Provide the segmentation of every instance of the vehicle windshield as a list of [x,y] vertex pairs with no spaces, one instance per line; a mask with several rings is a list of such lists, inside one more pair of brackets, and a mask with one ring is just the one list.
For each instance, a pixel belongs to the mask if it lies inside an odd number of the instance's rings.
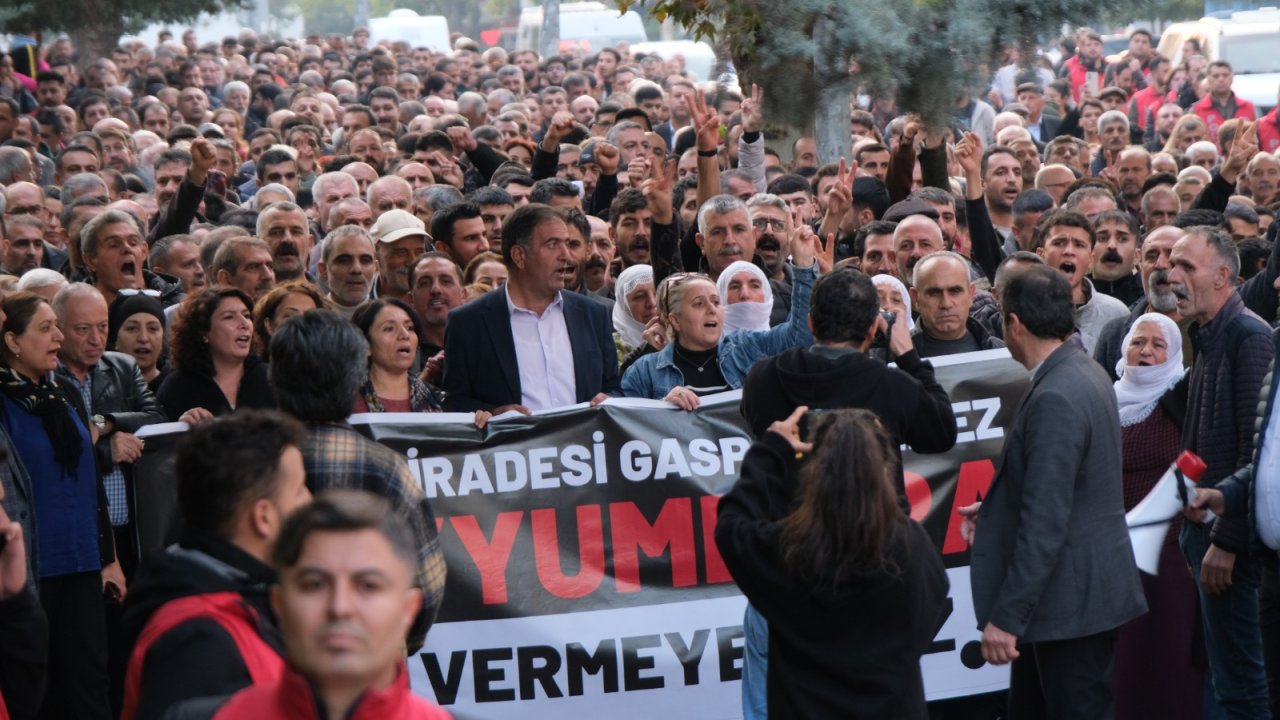
[[1276,36],[1271,34],[1259,34],[1257,35],[1231,36],[1222,38],[1221,49],[1222,59],[1231,63],[1234,73],[1239,75],[1280,72],[1280,53],[1276,53]]

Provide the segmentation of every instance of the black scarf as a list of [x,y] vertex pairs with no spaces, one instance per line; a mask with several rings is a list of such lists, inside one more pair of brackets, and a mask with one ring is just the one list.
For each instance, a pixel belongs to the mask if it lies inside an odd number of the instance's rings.
[[77,411],[65,394],[65,390],[50,377],[37,385],[11,368],[2,368],[0,372],[0,392],[30,413],[39,417],[52,445],[55,460],[66,469],[73,470],[78,466],[83,450],[82,439],[73,415]]

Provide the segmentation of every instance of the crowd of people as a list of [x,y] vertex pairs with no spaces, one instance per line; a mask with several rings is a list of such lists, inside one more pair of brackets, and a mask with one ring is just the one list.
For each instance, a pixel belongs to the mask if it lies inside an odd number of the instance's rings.
[[[757,440],[721,510],[715,540],[748,600],[742,710],[746,717],[1262,718],[1280,714],[1280,584],[1272,513],[1255,512],[1254,490],[1278,478],[1271,428],[1280,256],[1277,232],[1280,126],[1232,91],[1231,65],[1188,42],[1175,64],[1139,29],[1122,55],[1108,59],[1092,29],[1065,40],[1062,63],[1008,53],[985,96],[961,93],[949,119],[919,118],[874,92],[850,108],[852,157],[821,164],[812,136],[775,141],[761,90],[709,84],[674,60],[620,46],[547,58],[455,37],[451,49],[374,44],[363,27],[351,34],[279,41],[249,32],[204,45],[190,32],[84,59],[65,37],[42,46],[20,37],[0,60],[0,480],[0,718],[445,717],[408,691],[404,656],[422,647],[445,587],[434,513],[403,459],[346,424],[352,412],[465,412],[474,424],[619,396],[655,399],[692,412],[708,394],[741,388],[743,417]],[[957,443],[957,418],[928,358],[1004,348],[1031,373],[985,501],[962,509],[984,660],[1012,666],[1011,691],[926,704],[918,661],[941,625],[948,584],[939,553],[906,514],[901,449],[939,454]],[[171,546],[143,558],[131,468],[146,449],[139,428],[172,420],[190,424],[174,469],[180,520]],[[1123,519],[1184,449],[1206,461],[1202,490],[1169,534],[1156,576],[1136,570]]]

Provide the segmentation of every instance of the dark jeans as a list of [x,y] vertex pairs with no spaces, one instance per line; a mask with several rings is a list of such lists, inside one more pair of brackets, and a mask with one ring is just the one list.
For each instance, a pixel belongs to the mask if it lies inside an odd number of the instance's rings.
[[101,573],[96,571],[44,578],[40,582],[40,598],[49,622],[49,647],[48,683],[45,702],[41,717],[45,720],[107,720],[112,717],[108,691],[107,651]]
[[1259,622],[1259,565],[1256,557],[1244,553],[1236,556],[1230,586],[1220,594],[1209,594],[1199,583],[1202,562],[1209,545],[1209,528],[1186,521],[1182,527],[1179,540],[1197,582],[1206,647],[1216,698],[1227,717],[1233,720],[1251,720],[1271,717],[1267,688],[1267,674],[1264,666],[1262,633]]
[[1111,687],[1114,652],[1118,631],[1112,630],[1082,638],[1034,643],[1019,643],[1020,656],[1012,663],[1008,720],[1112,720],[1114,713]]

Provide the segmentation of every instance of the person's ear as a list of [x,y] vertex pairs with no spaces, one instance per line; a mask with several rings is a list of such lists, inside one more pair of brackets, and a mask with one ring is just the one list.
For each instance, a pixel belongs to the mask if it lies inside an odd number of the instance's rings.
[[516,244],[511,249],[511,253],[512,263],[519,269],[523,270],[525,267],[527,256],[526,248],[522,245]]
[[254,502],[249,519],[253,530],[260,538],[271,538],[278,529],[279,522],[277,510],[272,502],[266,499],[260,499]]
[[908,288],[908,292],[910,297],[912,306],[914,307],[919,303],[919,298],[917,290],[914,285]]
[[704,244],[704,238],[700,232],[695,234],[695,242],[699,250],[703,250]]
[[407,592],[404,610],[405,614],[401,619],[402,624],[401,635],[407,635],[408,631],[412,625],[423,603],[423,595],[421,589],[412,586]]

